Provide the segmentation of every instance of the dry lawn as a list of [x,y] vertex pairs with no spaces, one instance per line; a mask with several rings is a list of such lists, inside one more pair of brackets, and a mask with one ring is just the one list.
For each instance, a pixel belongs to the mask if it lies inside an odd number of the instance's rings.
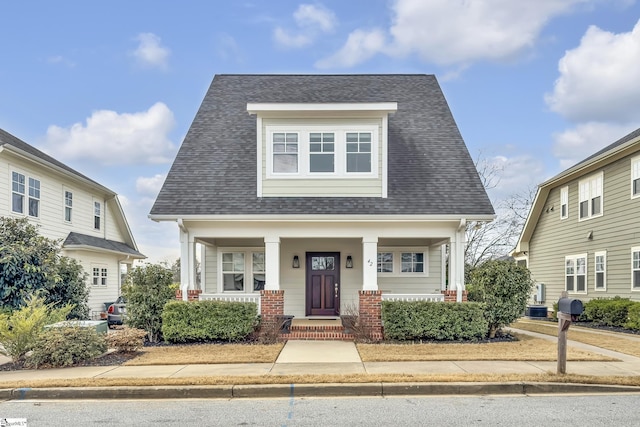
[[[568,339],[610,350],[638,357],[640,357],[640,337],[633,335],[628,335],[620,333],[603,333],[585,328],[576,327],[572,325],[567,333]],[[510,325],[514,328],[540,333],[557,337],[558,324],[545,321],[517,321]]]
[[178,345],[163,347],[145,347],[141,355],[123,364],[130,366],[153,365],[211,364],[246,363],[271,363],[275,362],[284,345],[283,343],[269,345],[222,344],[184,345]]
[[[557,348],[556,344],[543,339],[539,339],[524,335],[515,334],[519,340],[515,342],[481,343],[453,343],[439,344],[435,343],[423,344],[358,344],[357,347],[363,362],[398,361],[429,361],[450,360],[467,361],[471,360],[486,361],[494,360],[515,361],[557,361]],[[608,361],[617,360],[605,356],[574,348],[568,347],[567,359],[571,361]]]

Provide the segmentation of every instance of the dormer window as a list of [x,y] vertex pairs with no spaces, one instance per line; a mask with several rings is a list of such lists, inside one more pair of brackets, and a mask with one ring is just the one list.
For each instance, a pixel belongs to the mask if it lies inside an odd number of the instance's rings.
[[335,143],[334,133],[325,132],[327,133],[313,132],[315,133],[310,133],[310,140],[309,149],[310,153],[309,158],[309,169],[310,173],[333,173],[335,170]]
[[346,135],[347,166],[346,170],[348,173],[353,172],[371,172],[372,137],[370,132],[362,132],[358,133],[352,132],[348,132]]
[[273,133],[273,173],[298,173],[298,133],[282,133]]

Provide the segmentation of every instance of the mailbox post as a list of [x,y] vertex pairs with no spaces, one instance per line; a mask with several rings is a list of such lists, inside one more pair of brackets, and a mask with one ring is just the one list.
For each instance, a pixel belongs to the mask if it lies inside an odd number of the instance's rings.
[[579,315],[583,313],[583,305],[581,301],[577,299],[568,298],[566,292],[563,292],[563,296],[558,300],[558,311],[557,315],[558,321],[558,348],[557,371],[558,374],[566,374],[567,344],[567,332],[572,322],[576,320]]

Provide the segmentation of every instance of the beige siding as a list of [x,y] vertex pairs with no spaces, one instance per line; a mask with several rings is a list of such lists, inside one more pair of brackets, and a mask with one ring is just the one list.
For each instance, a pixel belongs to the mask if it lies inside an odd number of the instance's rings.
[[[551,190],[530,241],[529,266],[535,281],[546,284],[546,304],[550,306],[560,298],[560,292],[564,290],[564,280],[565,256],[587,253],[587,293],[577,293],[570,295],[585,301],[593,298],[619,296],[640,300],[640,292],[631,290],[631,247],[640,245],[640,229],[637,224],[640,213],[640,198],[630,199],[630,157],[626,157],[603,168],[603,216],[578,222],[578,185],[579,179],[569,182],[569,218],[560,220],[560,187]],[[595,290],[595,266],[594,253],[606,250],[606,276],[607,288],[606,292]],[[587,238],[592,233],[592,239]]]
[[[381,119],[369,119],[365,118],[349,119],[334,118],[330,119],[297,119],[262,119],[262,126],[262,193],[264,197],[293,196],[333,196],[342,197],[363,196],[370,197],[374,196],[382,197],[382,123]],[[378,173],[377,178],[335,178],[323,179],[319,178],[281,179],[267,178],[268,135],[267,126],[285,126],[298,125],[302,128],[306,126],[343,126],[348,125],[356,129],[360,126],[376,126],[378,130],[377,150],[378,154],[378,162],[371,167],[377,167]],[[344,149],[344,147],[336,147],[336,150]]]
[[205,245],[205,254],[203,263],[202,268],[205,272],[205,282],[201,285],[204,293],[218,293],[217,284],[218,281],[217,276],[218,272],[217,265],[217,248],[212,245]]

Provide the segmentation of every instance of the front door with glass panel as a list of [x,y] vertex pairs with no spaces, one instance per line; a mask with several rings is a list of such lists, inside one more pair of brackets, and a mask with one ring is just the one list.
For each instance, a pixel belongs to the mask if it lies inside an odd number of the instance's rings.
[[339,315],[340,299],[340,254],[336,252],[308,252],[306,255],[306,316],[335,316]]

